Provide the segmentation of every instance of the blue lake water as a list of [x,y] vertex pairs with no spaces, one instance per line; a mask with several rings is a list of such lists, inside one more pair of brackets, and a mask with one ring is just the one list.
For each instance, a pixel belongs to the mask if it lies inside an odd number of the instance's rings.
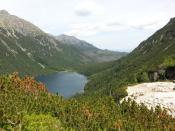
[[57,93],[65,97],[66,98],[68,98],[76,94],[77,93],[83,93],[84,91],[84,87],[88,80],[87,79],[84,75],[79,74],[75,72],[57,72],[59,73],[54,73],[52,74],[39,76],[35,78],[36,80],[45,84],[48,89],[49,92],[53,93]]

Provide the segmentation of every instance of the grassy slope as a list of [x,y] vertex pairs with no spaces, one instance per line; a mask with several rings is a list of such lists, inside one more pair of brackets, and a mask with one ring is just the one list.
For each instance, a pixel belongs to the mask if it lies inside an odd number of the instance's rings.
[[[31,75],[48,72],[57,70],[74,69],[79,66],[81,66],[87,64],[92,60],[87,57],[78,50],[75,48],[68,45],[62,44],[55,40],[50,37],[44,35],[35,37],[20,35],[22,34],[16,32],[16,35],[18,38],[7,36],[7,34],[6,30],[2,29],[1,28],[0,37],[0,51],[1,49],[0,56],[0,73],[10,73],[16,71],[17,71],[23,74],[27,74]],[[40,63],[45,66],[44,70],[38,63]],[[21,47],[27,51],[22,51],[20,47]],[[55,47],[54,46],[52,40],[56,43]],[[44,45],[41,44],[42,41]],[[28,56],[31,55],[31,57]]]

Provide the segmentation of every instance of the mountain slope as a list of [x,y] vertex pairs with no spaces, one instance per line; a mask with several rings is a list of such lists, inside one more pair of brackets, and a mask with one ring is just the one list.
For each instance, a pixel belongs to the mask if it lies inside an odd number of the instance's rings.
[[73,36],[63,35],[59,35],[61,36],[57,36],[56,39],[63,43],[74,47],[79,50],[86,56],[95,61],[102,62],[104,62],[116,60],[122,57],[123,56],[127,55],[127,53],[125,52],[118,52],[106,50],[102,50],[85,41],[77,39],[77,38]]
[[44,32],[36,26],[29,22],[10,14],[6,11],[4,10],[0,10],[0,27],[7,29],[10,29],[11,31],[15,31],[14,30],[24,35],[33,35],[44,34]]
[[175,24],[175,18],[172,18],[169,23],[150,37],[148,39],[144,41],[135,49],[130,54],[123,58],[122,58],[114,63],[111,67],[104,71],[96,74],[91,77],[91,79],[87,85],[86,89],[90,91],[91,90],[99,90],[103,92],[104,93],[112,93],[117,96],[122,95],[120,91],[121,87],[125,86],[129,84],[140,82],[153,81],[168,79],[175,79]]
[[57,70],[74,69],[87,64],[96,62],[95,60],[84,54],[81,50],[67,44],[64,44],[56,39],[52,36],[47,34],[37,27],[31,23],[8,13],[7,11],[2,10],[0,13],[0,73],[7,73],[17,71],[23,74],[35,74],[48,72]]

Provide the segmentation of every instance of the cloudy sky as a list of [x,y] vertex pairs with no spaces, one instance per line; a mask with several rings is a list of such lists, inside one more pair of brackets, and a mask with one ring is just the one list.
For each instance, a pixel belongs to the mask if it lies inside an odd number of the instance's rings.
[[55,35],[66,34],[75,36],[79,38],[87,41],[102,49],[107,49],[125,51],[130,51],[136,47],[139,43],[147,38],[157,30],[162,27],[168,22],[171,17],[175,17],[175,0],[0,0],[0,9],[5,9],[10,13],[16,15],[25,19],[33,23],[38,26],[43,30],[48,33]]

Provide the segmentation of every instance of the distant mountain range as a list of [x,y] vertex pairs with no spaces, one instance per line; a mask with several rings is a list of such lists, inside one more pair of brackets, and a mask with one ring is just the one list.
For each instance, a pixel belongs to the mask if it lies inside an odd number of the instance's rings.
[[71,36],[62,35],[57,37],[48,34],[44,32],[36,26],[29,22],[16,16],[9,14],[6,10],[1,10],[0,13],[0,73],[7,73],[17,71],[23,74],[36,74],[59,70],[77,69],[80,66],[87,65],[87,64],[103,62],[107,61],[116,60],[123,56],[127,54],[127,53],[104,50],[99,49],[88,43]]
[[59,35],[61,36],[57,36],[56,39],[61,42],[65,44],[70,45],[76,48],[77,49],[83,54],[91,59],[96,61],[97,62],[104,62],[116,60],[122,57],[123,56],[127,55],[127,53],[125,52],[119,52],[115,51],[105,50],[100,49],[85,41],[77,39],[77,38],[73,36],[63,35]]

